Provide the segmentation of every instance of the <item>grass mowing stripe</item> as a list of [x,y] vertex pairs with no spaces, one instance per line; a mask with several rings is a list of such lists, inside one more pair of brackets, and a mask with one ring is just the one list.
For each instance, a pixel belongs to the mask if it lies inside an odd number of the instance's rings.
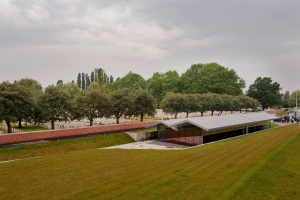
[[300,131],[298,131],[298,134],[288,140],[277,148],[270,152],[269,151],[268,159],[251,174],[244,182],[244,183],[239,190],[244,191],[240,194],[234,193],[231,199],[242,199],[246,196],[250,197],[253,199],[261,198],[260,199],[300,199],[300,168],[299,170],[300,162],[300,157],[295,153],[300,151]]
[[[46,156],[41,158],[10,163],[0,164],[0,196],[4,199],[30,199],[34,198],[39,199],[183,199],[216,199],[225,194],[232,194],[237,189],[235,183],[245,179],[246,172],[253,169],[256,164],[264,162],[269,152],[290,138],[298,132],[299,126],[295,127],[291,126],[267,131],[230,140],[222,141],[209,145],[205,145],[183,151],[121,150],[105,150],[91,149]],[[285,131],[288,134],[280,134]]]
[[299,130],[299,125],[294,125],[296,126],[292,126],[289,128],[293,128],[291,132],[294,132],[292,133],[286,134],[286,135],[282,133],[276,137],[276,140],[281,140],[281,138],[287,135],[291,136],[285,141],[277,146],[276,146],[272,148],[264,154],[264,159],[259,162],[255,163],[251,170],[250,170],[237,182],[233,188],[235,188],[234,190],[229,193],[225,193],[222,195],[222,199],[232,199],[239,198],[240,194],[243,193],[243,190],[248,187],[249,182],[255,177],[260,170],[261,170],[273,159],[289,145],[295,138],[299,137],[299,132],[296,131]]

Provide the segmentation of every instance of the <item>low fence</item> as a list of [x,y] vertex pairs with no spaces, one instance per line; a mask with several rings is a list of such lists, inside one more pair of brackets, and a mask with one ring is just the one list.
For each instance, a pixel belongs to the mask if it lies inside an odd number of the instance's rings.
[[153,131],[153,132],[135,133],[126,132],[128,135],[136,141],[141,141],[153,139],[157,139],[157,131]]
[[25,142],[42,140],[49,139],[61,138],[88,135],[106,133],[111,133],[116,132],[133,130],[145,128],[147,126],[155,122],[151,121],[153,122],[147,122],[135,123],[125,124],[107,125],[92,127],[82,128],[70,129],[56,130],[52,130],[32,132],[19,133],[3,134],[0,135],[0,145],[12,144]]

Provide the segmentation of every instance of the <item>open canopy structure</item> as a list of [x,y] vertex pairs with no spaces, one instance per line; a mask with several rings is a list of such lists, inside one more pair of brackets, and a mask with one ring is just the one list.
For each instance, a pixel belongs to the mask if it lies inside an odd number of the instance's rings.
[[198,127],[207,131],[223,128],[242,125],[250,124],[254,122],[258,122],[272,120],[277,118],[279,118],[275,116],[264,112],[259,112],[261,113],[245,114],[235,114],[219,116],[204,117],[188,118],[177,119],[167,120],[162,120],[148,126],[147,128],[150,127],[154,127],[160,124],[162,124],[170,128],[177,129],[176,127],[185,125],[190,124]]
[[152,127],[157,126],[158,134],[158,140],[168,142],[182,144],[192,146],[227,138],[254,132],[270,128],[270,120],[276,119],[277,117],[273,115],[262,112],[258,113],[246,114],[235,114],[220,116],[203,117],[191,118],[175,119],[171,120],[161,120],[147,127]]

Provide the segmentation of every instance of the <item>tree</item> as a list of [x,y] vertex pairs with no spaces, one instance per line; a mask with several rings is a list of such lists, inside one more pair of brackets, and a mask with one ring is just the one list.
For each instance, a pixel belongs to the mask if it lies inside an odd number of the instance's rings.
[[147,91],[141,91],[143,90],[136,92],[134,95],[133,105],[132,112],[133,115],[139,115],[141,120],[142,123],[143,121],[143,117],[146,115],[151,116],[155,115],[156,111],[155,110],[156,102],[153,96]]
[[297,102],[297,107],[299,107],[300,103],[300,90],[297,90],[293,92],[292,93],[289,98],[289,105],[292,107],[296,107],[296,100]]
[[82,88],[82,84],[81,73],[78,73],[77,82],[79,88]]
[[85,78],[86,76],[86,89],[87,89],[91,82],[88,74],[86,72]]
[[62,84],[63,84],[63,80],[58,80],[57,83],[57,85]]
[[81,88],[82,90],[86,90],[86,80],[85,73],[82,73],[81,75],[82,79],[81,84]]
[[114,83],[114,79],[112,75],[111,75],[109,79],[109,84],[110,84]]
[[259,101],[261,105],[263,110],[266,108],[281,105],[282,101],[282,96],[280,93],[281,88],[279,83],[276,82],[272,83],[272,81],[271,77],[263,77],[265,78],[258,77],[252,85],[250,85],[248,91],[245,92],[248,96],[253,98]]
[[248,111],[248,109],[257,109],[257,108],[260,104],[257,100],[248,96],[244,95],[241,95],[237,97],[239,102],[239,104],[238,104],[240,112],[241,112],[242,109],[245,109],[247,113]]
[[219,94],[212,93],[208,93],[207,96],[208,103],[207,108],[207,109],[211,111],[211,115],[213,116],[214,111],[221,111],[222,108],[224,103],[223,100]]
[[2,82],[0,85],[0,120],[4,120],[6,122],[8,129],[8,133],[11,133],[12,131],[11,123],[23,118],[27,117],[33,114],[34,107],[32,94],[30,94],[29,90],[24,87],[17,84],[12,84],[8,82]]
[[108,88],[113,89],[111,90],[116,90],[124,88],[128,88],[129,90],[133,92],[141,90],[145,90],[147,87],[147,83],[143,77],[137,74],[133,73],[128,73],[128,74],[119,80],[114,82],[114,83],[109,85]]
[[40,112],[41,112],[39,117],[40,121],[48,122],[52,123],[51,124],[52,129],[55,129],[54,125],[55,121],[66,121],[70,119],[71,115],[71,102],[69,94],[65,91],[59,87],[51,86],[50,86],[45,89],[45,93],[38,98],[38,108]]
[[43,94],[43,88],[41,84],[36,80],[29,78],[23,78],[21,79],[17,81],[16,80],[16,84],[20,85],[28,89],[31,94],[32,94],[34,98],[36,98],[42,94]]
[[233,69],[229,69],[222,66],[216,63],[210,63],[206,64],[193,64],[180,78],[180,83],[182,88],[182,92],[187,94],[204,93],[228,94],[229,95],[239,95],[243,93],[242,91],[245,86],[245,81],[237,75]]
[[74,100],[77,93],[78,93],[82,90],[78,87],[78,85],[74,83],[69,83],[71,82],[65,84],[61,84],[57,85],[57,87],[68,93],[71,100]]
[[283,108],[289,108],[289,98],[290,96],[289,91],[286,91],[286,92],[283,97],[283,104],[282,102],[283,106],[282,104]]
[[175,119],[177,119],[177,114],[183,112],[185,112],[185,97],[181,94],[169,94],[171,95],[166,95],[166,96],[163,100],[161,104],[161,106],[164,112],[169,114],[173,114],[175,115]]
[[106,85],[107,81],[107,75],[103,69],[101,68],[97,68],[93,71],[95,71],[95,80],[101,87],[102,90]]
[[199,109],[199,105],[197,96],[194,94],[187,94],[182,96],[186,97],[185,98],[185,109],[184,107],[186,114],[186,118],[188,118],[189,113],[197,112]]
[[122,115],[126,115],[128,111],[129,112],[133,105],[133,98],[131,94],[130,96],[130,91],[128,88],[124,88],[115,91],[110,94],[110,100],[111,104],[110,113],[112,113],[112,115],[116,117],[116,123],[119,124],[119,120]]
[[87,89],[89,91],[94,90],[101,91],[101,88],[100,84],[96,82],[92,82]]
[[95,74],[93,70],[91,73],[91,83],[94,82],[95,82]]
[[108,116],[109,106],[109,100],[107,96],[107,95],[101,93],[100,91],[96,90],[92,90],[88,91],[82,91],[76,95],[75,104],[76,109],[74,109],[75,117],[77,119],[85,118],[86,117],[90,122],[90,126],[93,126],[93,120],[97,118],[101,118],[105,116]]
[[175,71],[170,70],[163,74],[157,72],[153,74],[153,76],[147,81],[148,85],[148,88],[152,96],[153,95],[154,96],[158,104],[158,106],[159,108],[162,101],[165,97],[167,93],[171,92],[173,93],[177,93],[180,91],[179,86],[179,76],[177,72]]

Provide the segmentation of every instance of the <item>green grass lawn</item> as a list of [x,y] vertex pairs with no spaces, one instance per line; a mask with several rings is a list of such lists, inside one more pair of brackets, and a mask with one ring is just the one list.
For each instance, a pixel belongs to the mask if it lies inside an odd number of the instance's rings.
[[[291,125],[221,141],[185,150],[130,150],[108,149],[88,149],[76,151],[66,149],[61,153],[35,158],[4,163],[0,163],[0,199],[130,199],[252,199],[299,199],[300,191],[300,157],[298,153],[300,149],[300,124]],[[8,151],[1,154],[1,157],[7,155]]]
[[73,151],[80,150],[92,149],[129,143],[134,142],[134,140],[125,133],[121,133],[119,134],[111,134],[96,136],[91,136],[79,138],[64,140],[51,141],[51,142],[35,144],[29,145],[15,146],[0,148],[0,161],[25,158],[30,157],[42,156],[54,154],[65,153]]
[[153,127],[155,128],[142,129],[138,130],[130,131],[132,133],[137,133],[150,132],[157,131],[157,127]]
[[29,125],[25,126],[27,125],[22,125],[22,128],[19,128],[18,127],[18,125],[14,125],[11,127],[16,128],[18,128],[19,129],[24,131],[22,132],[31,132],[36,131],[49,130],[49,129],[42,127],[31,125]]

